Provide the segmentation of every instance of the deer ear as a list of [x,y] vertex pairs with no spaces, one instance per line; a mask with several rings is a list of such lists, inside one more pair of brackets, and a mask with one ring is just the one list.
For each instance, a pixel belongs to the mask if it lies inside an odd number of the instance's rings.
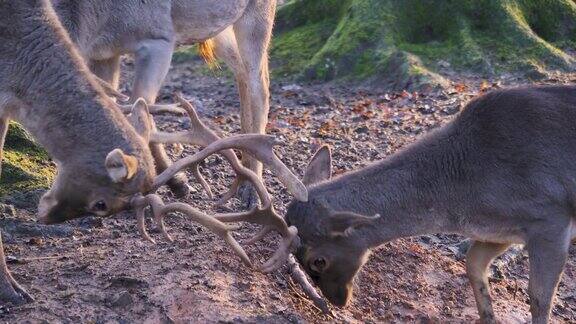
[[314,155],[307,167],[302,182],[307,186],[317,183],[321,181],[328,180],[331,178],[331,165],[332,161],[331,152],[329,146],[323,145]]
[[129,180],[136,174],[138,167],[138,162],[136,158],[130,155],[125,154],[121,149],[115,149],[107,155],[105,165],[109,175],[113,182],[117,183],[121,183],[125,182]]
[[152,124],[153,122],[149,113],[148,106],[146,102],[143,98],[140,98],[133,104],[131,113],[127,117],[129,121],[135,129],[145,140],[147,142],[149,141],[151,130],[153,126]]
[[328,230],[329,228],[329,233],[336,234],[346,234],[347,231],[358,227],[367,226],[374,224],[380,217],[379,213],[373,216],[366,216],[359,214],[351,212],[335,212],[330,216]]

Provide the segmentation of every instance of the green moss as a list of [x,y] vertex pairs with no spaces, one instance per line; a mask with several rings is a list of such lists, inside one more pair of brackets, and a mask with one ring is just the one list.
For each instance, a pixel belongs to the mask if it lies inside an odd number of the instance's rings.
[[[389,70],[389,58],[400,51],[416,55],[420,60],[414,60],[409,56],[403,56],[407,64],[417,64],[404,72],[425,70],[429,72],[435,70],[439,61],[448,61],[455,70],[477,72],[488,75],[511,71],[532,72],[526,67],[536,67],[540,70],[576,70],[576,58],[569,54],[576,46],[576,3],[571,0],[356,0],[343,1],[323,0],[311,1],[299,0],[282,7],[278,13],[279,32],[275,38],[272,56],[279,70],[288,73],[303,71],[300,76],[305,78],[326,80],[340,78],[369,78],[382,79]],[[312,39],[311,46],[306,45],[301,55],[289,55],[291,50],[304,40]],[[327,29],[318,26],[336,26]]]
[[6,139],[4,155],[0,177],[0,197],[17,191],[27,191],[42,188],[47,188],[53,180],[55,175],[55,169],[46,152],[35,143],[31,137],[22,127],[12,122]]
[[287,30],[318,23],[326,21],[333,21],[335,24],[344,13],[351,0],[327,0],[319,1],[295,0],[285,5],[278,11],[275,28],[276,31],[281,33]]
[[[271,64],[280,66],[273,73],[283,75],[292,74],[297,74],[313,57],[321,48],[331,34],[335,26],[333,21],[326,20],[304,26],[295,28],[285,33],[278,35],[273,44],[271,51],[273,59]],[[288,62],[288,64],[276,64],[276,62]]]

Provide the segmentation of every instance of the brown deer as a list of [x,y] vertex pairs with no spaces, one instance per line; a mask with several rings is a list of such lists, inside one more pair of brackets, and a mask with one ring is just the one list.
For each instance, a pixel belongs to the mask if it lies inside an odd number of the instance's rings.
[[513,244],[526,244],[530,261],[529,297],[533,323],[546,323],[549,319],[552,301],[567,258],[570,243],[576,236],[576,86],[540,86],[491,92],[473,101],[449,124],[432,132],[404,150],[360,170],[330,179],[330,151],[326,146],[320,149],[309,164],[304,179],[309,191],[308,202],[291,202],[285,217],[288,224],[297,228],[301,244],[296,253],[299,262],[328,299],[337,306],[346,306],[352,295],[352,281],[367,259],[371,249],[397,238],[436,233],[455,233],[470,237],[475,240],[467,254],[467,273],[473,289],[481,321],[485,323],[495,323],[486,271],[491,261]]
[[[14,120],[22,124],[52,156],[57,165],[57,176],[52,188],[42,196],[39,205],[39,219],[46,223],[59,222],[89,213],[101,215],[107,215],[126,208],[130,202],[126,196],[148,190],[153,185],[154,164],[146,141],[135,131],[121,111],[106,95],[86,66],[59,22],[48,0],[24,0],[14,1],[0,0],[0,144],[0,156],[10,120]],[[9,274],[2,252],[0,263],[0,301],[22,302],[30,297]]]
[[[172,55],[176,44],[186,45],[202,42],[201,48],[206,57],[213,57],[212,51],[230,67],[236,78],[240,95],[242,132],[264,134],[269,108],[268,50],[277,0],[208,0],[141,1],[89,0],[52,0],[58,15],[93,72],[103,80],[111,84],[113,88],[118,87],[120,60],[120,55],[135,54],[135,76],[130,99],[132,103],[143,97],[149,104],[153,104],[169,69]],[[158,172],[162,172],[171,164],[161,145],[153,144],[151,148],[157,163]],[[185,196],[188,191],[184,175],[178,175],[169,185],[178,196]],[[244,164],[261,176],[262,165],[257,161],[246,155]],[[165,111],[182,111],[173,105],[149,105],[151,113]]]

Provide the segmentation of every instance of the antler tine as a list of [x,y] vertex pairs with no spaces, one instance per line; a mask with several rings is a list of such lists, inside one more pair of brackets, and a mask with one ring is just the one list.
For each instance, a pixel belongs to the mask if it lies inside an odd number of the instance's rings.
[[291,252],[293,244],[297,242],[297,230],[294,226],[288,227],[286,223],[282,217],[276,213],[272,204],[261,208],[257,206],[248,212],[220,214],[214,215],[214,218],[226,223],[231,222],[237,222],[244,221],[265,226],[264,228],[246,243],[251,244],[261,239],[267,234],[273,230],[277,231],[283,238],[273,256],[260,267],[260,271],[267,273],[274,271],[282,266],[286,261]]
[[[221,139],[213,130],[209,128],[200,120],[196,111],[191,103],[184,99],[180,93],[175,93],[175,98],[189,116],[191,123],[191,130],[184,132],[177,132],[173,133],[161,132],[157,132],[152,135],[152,141],[166,144],[171,143],[183,143],[202,146],[205,147],[216,141]],[[223,204],[235,195],[239,186],[243,180],[250,180],[255,178],[250,175],[247,175],[242,165],[233,150],[227,149],[220,152],[229,162],[237,174],[237,176],[230,189],[218,202],[219,206]],[[193,172],[205,189],[209,186],[195,169],[197,168],[192,163]],[[259,189],[260,197],[263,203],[267,200],[265,190]]]
[[[156,189],[163,185],[176,173],[194,164],[198,163],[214,153],[228,149],[237,148],[247,152],[270,167],[277,173],[280,180],[295,197],[297,199],[303,201],[307,201],[307,191],[305,187],[299,179],[276,157],[273,151],[273,147],[279,144],[273,136],[254,134],[242,134],[231,137],[217,140],[209,145],[199,152],[191,156],[181,159],[168,168],[157,177],[154,182],[153,188]],[[264,206],[268,205],[270,200],[267,192],[256,174],[241,165],[236,157],[230,157],[226,152],[222,152],[230,161],[235,171],[254,183]],[[165,137],[163,143],[170,143],[176,139]],[[156,134],[152,134],[152,141],[158,141],[161,139]],[[175,134],[179,137],[183,135]]]
[[[137,215],[143,215],[146,207],[150,206],[154,215],[154,219],[160,227],[160,230],[165,237],[172,241],[165,228],[163,220],[167,214],[174,212],[179,212],[191,218],[196,222],[204,226],[227,242],[228,244],[247,266],[251,267],[252,263],[246,253],[236,240],[232,237],[231,232],[233,228],[208,215],[203,213],[184,203],[177,202],[168,204],[165,204],[159,196],[155,194],[150,194],[145,196],[139,196],[132,199],[132,204],[137,211]],[[140,218],[139,220],[139,229],[148,235],[144,225],[140,228]],[[151,243],[155,241],[148,236]]]
[[198,163],[196,164],[191,166],[192,172],[194,176],[200,183],[203,188],[206,192],[209,198],[213,200],[214,196],[210,187],[208,183],[200,172]]

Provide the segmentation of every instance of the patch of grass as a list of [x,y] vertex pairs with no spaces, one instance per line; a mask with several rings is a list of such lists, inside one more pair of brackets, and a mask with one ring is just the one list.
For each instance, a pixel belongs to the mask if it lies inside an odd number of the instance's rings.
[[47,153],[35,143],[31,136],[19,125],[15,123],[11,123],[5,145],[4,157],[2,163],[2,172],[0,175],[0,197],[18,191],[27,191],[42,188],[47,188],[53,180],[55,176],[56,170]]

